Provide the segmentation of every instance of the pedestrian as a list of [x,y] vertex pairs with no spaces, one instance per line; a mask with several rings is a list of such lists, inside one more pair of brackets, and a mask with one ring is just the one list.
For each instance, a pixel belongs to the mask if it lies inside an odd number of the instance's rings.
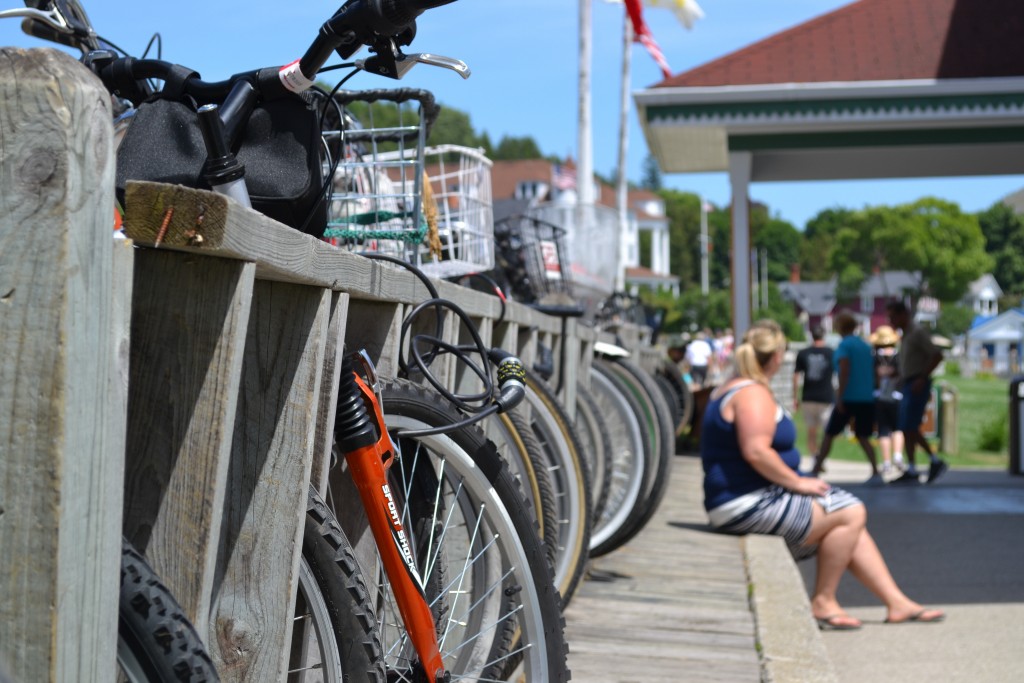
[[738,535],[754,533],[782,536],[795,560],[817,556],[817,569],[811,602],[811,611],[821,630],[856,630],[863,623],[846,612],[837,600],[837,587],[846,569],[884,603],[887,612],[886,623],[937,622],[946,616],[941,610],[927,609],[907,596],[898,586],[866,525],[866,508],[859,498],[816,477],[802,476],[799,471],[800,451],[795,447],[796,429],[792,420],[777,402],[769,384],[783,363],[786,346],[785,336],[776,322],[764,319],[753,324],[734,353],[735,375],[715,389],[703,417],[700,449],[704,474],[704,504],[711,525],[716,531]]
[[842,337],[833,357],[838,377],[838,385],[835,402],[825,429],[825,434],[812,471],[817,476],[822,472],[824,463],[830,452],[834,438],[840,435],[852,421],[855,435],[871,466],[872,474],[865,484],[880,485],[885,483],[878,468],[875,450],[871,440],[874,430],[874,361],[872,347],[859,336],[854,334],[858,327],[857,319],[849,311],[843,311],[836,315],[833,322],[836,330]]
[[713,349],[708,339],[708,334],[701,331],[687,344],[685,352],[685,359],[689,367],[689,371],[695,383],[699,386],[704,386],[707,382],[710,367],[714,357]]
[[801,410],[807,433],[806,441],[807,452],[815,457],[819,454],[819,430],[824,427],[829,416],[835,397],[833,382],[833,350],[825,344],[823,330],[820,325],[815,325],[811,330],[812,344],[797,353],[793,377],[793,399],[794,411]]
[[930,462],[926,482],[933,483],[948,470],[948,464],[938,457],[921,431],[921,425],[931,393],[931,375],[943,358],[942,351],[932,342],[929,330],[915,324],[909,309],[902,300],[893,300],[886,305],[891,326],[902,331],[902,339],[899,350],[900,359],[901,397],[899,416],[899,425],[904,435],[906,451],[907,469],[894,483],[907,484],[920,484],[920,474],[916,468],[916,449],[919,445],[928,456]]
[[875,416],[876,434],[882,459],[882,477],[889,480],[896,471],[904,470],[903,453],[903,435],[899,428],[899,407],[902,394],[899,389],[899,355],[897,347],[900,338],[891,326],[881,325],[868,337],[875,351],[875,373],[876,379],[875,402]]

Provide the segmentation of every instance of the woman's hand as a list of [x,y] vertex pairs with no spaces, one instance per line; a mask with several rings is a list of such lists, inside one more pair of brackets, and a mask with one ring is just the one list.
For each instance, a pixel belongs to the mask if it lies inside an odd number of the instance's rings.
[[795,493],[814,496],[822,496],[826,494],[831,487],[829,483],[824,480],[814,477],[801,477],[799,481],[790,489]]

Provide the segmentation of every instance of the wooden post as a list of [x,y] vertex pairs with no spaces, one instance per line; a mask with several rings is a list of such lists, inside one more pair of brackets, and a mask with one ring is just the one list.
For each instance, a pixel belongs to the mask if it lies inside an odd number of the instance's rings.
[[120,339],[115,329],[128,315],[117,307],[126,301],[113,280],[113,174],[112,129],[108,95],[98,80],[68,55],[59,51],[1,48],[0,53],[0,267],[0,573],[4,585],[0,600],[0,658],[16,681],[105,682],[114,680],[120,551],[124,424],[123,393],[116,362]]

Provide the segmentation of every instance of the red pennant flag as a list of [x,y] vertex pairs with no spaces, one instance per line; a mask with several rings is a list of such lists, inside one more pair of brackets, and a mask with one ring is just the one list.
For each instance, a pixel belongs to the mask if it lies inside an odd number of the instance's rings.
[[641,0],[625,0],[625,4],[632,23],[636,41],[642,44],[647,50],[659,66],[665,78],[669,78],[672,74],[669,66],[665,58],[643,18]]

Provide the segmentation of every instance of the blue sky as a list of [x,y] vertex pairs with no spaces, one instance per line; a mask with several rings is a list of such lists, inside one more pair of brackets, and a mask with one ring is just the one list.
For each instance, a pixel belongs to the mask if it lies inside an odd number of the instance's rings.
[[[417,39],[408,51],[431,52],[464,59],[474,72],[467,82],[450,72],[418,65],[401,84],[431,89],[441,102],[469,113],[475,129],[487,131],[496,143],[503,135],[535,137],[544,153],[576,156],[578,3],[573,0],[464,0],[427,12],[419,21]],[[300,56],[324,20],[342,3],[338,1],[310,0],[287,3],[258,0],[184,0],[129,3],[106,0],[82,0],[99,33],[138,57],[155,31],[163,36],[163,57],[198,70],[206,79],[217,80],[244,69],[287,63]],[[699,0],[706,16],[688,32],[668,9],[646,8],[645,17],[674,72],[684,71],[849,3],[843,0]],[[908,202],[929,194],[957,201],[965,211],[980,211],[1006,195],[1024,187],[1024,175],[973,178],[765,183],[752,185],[751,198],[768,203],[774,213],[802,228],[805,221],[822,209]],[[616,167],[623,7],[597,0],[593,4],[593,141],[595,170],[610,177]],[[662,178],[668,187],[697,192],[720,206],[730,201],[727,174],[671,174]],[[642,47],[635,45],[631,90],[641,89],[661,80],[660,70]],[[638,181],[647,149],[633,110],[630,115],[629,178]],[[45,43],[21,34],[17,20],[0,21],[0,45],[38,47]],[[362,73],[349,82],[351,88],[390,87],[394,83]],[[21,4],[4,0],[0,8]]]

